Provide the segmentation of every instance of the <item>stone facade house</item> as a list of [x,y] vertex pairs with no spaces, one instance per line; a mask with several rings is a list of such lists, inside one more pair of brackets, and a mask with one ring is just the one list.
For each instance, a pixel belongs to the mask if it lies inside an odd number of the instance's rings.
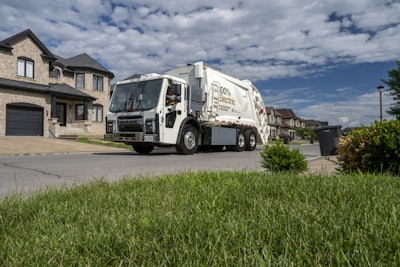
[[279,112],[276,111],[274,107],[266,107],[268,122],[269,127],[270,125],[270,134],[269,136],[272,140],[281,134],[282,116]]
[[276,109],[277,113],[278,111],[282,116],[281,134],[288,135],[290,136],[292,140],[296,138],[296,128],[304,128],[305,126],[302,120],[296,115],[292,109]]
[[268,124],[270,127],[270,138],[274,138],[279,136],[288,135],[292,140],[296,138],[296,129],[301,128],[305,128],[306,126],[305,121],[300,118],[296,115],[292,109],[276,109],[273,107],[266,107],[268,118]]
[[70,136],[92,136],[101,137],[105,132],[105,112],[108,106],[110,97],[110,80],[115,76],[98,62],[85,53],[69,58],[63,58],[52,53],[37,37],[30,29],[29,29],[1,41],[0,42],[0,136],[10,135],[25,136],[65,137]]
[[328,122],[323,122],[316,120],[304,120],[305,126],[310,129],[313,130],[317,129],[319,127],[323,126],[328,125]]

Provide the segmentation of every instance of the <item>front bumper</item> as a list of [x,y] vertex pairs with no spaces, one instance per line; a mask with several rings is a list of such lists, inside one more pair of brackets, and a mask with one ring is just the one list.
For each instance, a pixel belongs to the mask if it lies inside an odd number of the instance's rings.
[[127,132],[125,133],[119,133],[105,134],[104,136],[104,140],[106,141],[121,142],[127,143],[144,142],[149,142],[153,143],[158,141],[158,135],[154,134],[146,134],[146,135],[140,132]]

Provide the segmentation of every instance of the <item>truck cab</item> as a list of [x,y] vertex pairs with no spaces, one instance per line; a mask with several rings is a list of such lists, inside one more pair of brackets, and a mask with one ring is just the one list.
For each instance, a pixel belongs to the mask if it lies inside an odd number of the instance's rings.
[[155,146],[175,146],[182,122],[187,119],[188,111],[187,99],[188,87],[184,80],[179,79],[166,75],[144,75],[139,78],[118,82],[114,90],[107,115],[105,140],[121,142],[132,145],[133,149],[139,153],[149,153],[153,150]]

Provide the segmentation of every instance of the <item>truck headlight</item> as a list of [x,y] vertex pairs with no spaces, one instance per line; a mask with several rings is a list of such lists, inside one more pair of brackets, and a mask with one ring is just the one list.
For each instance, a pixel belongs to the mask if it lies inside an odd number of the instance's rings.
[[147,134],[151,134],[156,133],[156,127],[155,120],[153,119],[147,119],[146,122],[145,126],[146,128],[146,132]]
[[107,121],[106,124],[106,133],[113,133],[114,131],[114,121]]

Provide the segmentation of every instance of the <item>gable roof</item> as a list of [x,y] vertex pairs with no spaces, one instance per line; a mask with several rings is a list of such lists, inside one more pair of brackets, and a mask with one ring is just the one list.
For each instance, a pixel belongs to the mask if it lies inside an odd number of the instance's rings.
[[266,108],[267,112],[267,114],[271,114],[273,113],[275,117],[282,117],[282,116],[281,112],[280,114],[278,110],[271,106],[267,106]]
[[102,74],[110,77],[110,79],[114,78],[114,74],[94,59],[85,53],[66,59],[59,56],[54,55],[40,40],[30,29],[26,30],[1,41],[0,42],[0,50],[10,51],[13,49],[13,45],[28,37],[44,52],[40,55],[46,60],[51,61],[53,65],[57,65],[62,67],[64,71],[72,73],[76,72],[76,70],[91,70]]
[[300,118],[296,116],[296,115],[293,111],[292,109],[274,109],[281,114],[283,119],[292,119],[290,118],[296,119],[300,119]]
[[56,56],[57,58],[56,62],[53,63],[53,65],[57,65],[63,68],[63,71],[70,72],[75,72],[81,70],[90,70],[101,73],[110,77],[111,79],[114,78],[114,74],[111,72],[98,62],[87,54],[86,53],[82,53],[82,54],[66,59],[59,56]]
[[53,61],[57,59],[50,51],[39,39],[30,29],[28,29],[24,31],[10,37],[4,40],[0,41],[0,48],[4,50],[8,50],[10,51],[13,49],[12,46],[25,38],[29,37],[42,51],[43,53],[40,55],[45,59],[51,61]]

